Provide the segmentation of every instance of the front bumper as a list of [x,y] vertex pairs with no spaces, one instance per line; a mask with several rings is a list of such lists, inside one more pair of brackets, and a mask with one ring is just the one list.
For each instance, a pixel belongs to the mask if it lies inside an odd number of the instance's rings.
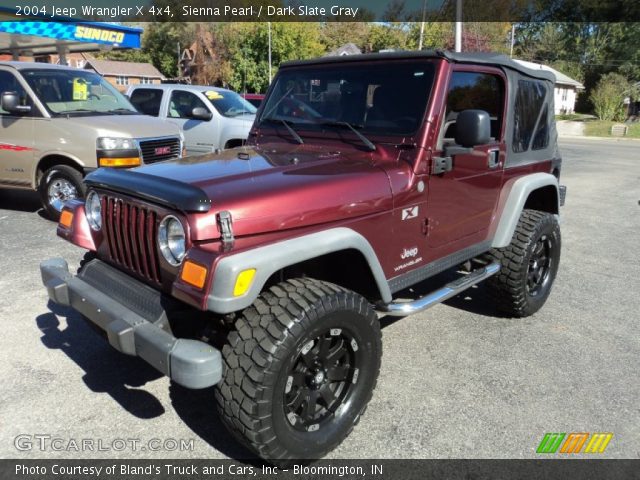
[[106,332],[110,344],[122,353],[138,356],[180,385],[195,389],[210,387],[220,382],[222,371],[222,359],[218,350],[201,341],[176,338],[162,326],[167,325],[166,299],[162,294],[99,260],[90,261],[76,277],[69,273],[67,262],[59,257],[42,262],[40,266],[42,279],[51,300],[61,305],[70,306],[90,320],[94,324]]

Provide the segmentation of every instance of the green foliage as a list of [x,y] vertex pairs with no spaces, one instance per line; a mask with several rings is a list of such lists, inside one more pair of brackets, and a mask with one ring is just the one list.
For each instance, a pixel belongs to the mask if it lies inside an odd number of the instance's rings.
[[348,43],[352,43],[356,45],[363,51],[367,51],[368,39],[370,28],[369,23],[359,22],[327,22],[321,26],[320,37],[320,41],[325,47],[327,51],[332,51]]
[[[267,22],[258,23],[227,23],[218,32],[227,48],[227,60],[233,68],[229,77],[225,79],[230,88],[238,91],[259,92],[264,92],[269,84],[268,42],[269,32],[269,26]],[[320,24],[312,22],[272,22],[271,26],[272,64],[272,74],[276,73],[278,64],[290,60],[312,58],[322,55],[326,51],[326,47],[320,43]]]
[[623,121],[625,118],[625,110],[624,99],[631,94],[631,85],[624,76],[616,73],[608,73],[602,77],[595,88],[591,93],[590,97],[593,104],[595,113],[600,120],[611,121]]
[[[454,24],[449,22],[425,22],[423,34],[423,50],[443,49],[453,42]],[[420,36],[421,22],[415,22],[410,24],[408,35],[408,44],[411,49],[418,49]]]
[[376,24],[370,25],[367,40],[367,51],[375,52],[388,49],[399,50],[407,49],[408,37],[408,30],[404,24],[400,23],[387,23],[385,24]]
[[[504,22],[465,22],[462,34],[462,41],[463,51],[475,51],[482,52],[491,51],[501,53],[508,53],[509,39],[511,24]],[[427,50],[438,49],[454,49],[454,22],[426,22],[423,34],[423,49]],[[407,47],[413,49],[417,49],[419,45],[421,22],[415,22],[410,24],[407,35]]]
[[[182,49],[189,46],[198,38],[203,39],[207,49],[215,54],[198,81],[219,84],[242,90],[264,92],[269,83],[268,44],[268,22],[252,23],[203,23],[151,22],[137,25],[144,28],[141,51],[103,52],[98,57],[120,60],[152,63],[169,78],[178,76],[178,43]],[[578,111],[593,111],[592,92],[603,75],[614,72],[636,82],[640,80],[640,23],[563,23],[541,22],[517,24],[514,57],[549,65],[584,84],[587,92],[578,97]],[[389,22],[371,22],[371,12],[363,11],[358,22],[272,22],[272,74],[276,72],[278,65],[283,61],[321,56],[347,43],[355,43],[364,53],[386,49],[418,49],[421,23],[414,20],[421,18],[421,13],[408,10],[404,1],[389,2],[386,12]],[[506,22],[465,22],[463,30],[463,51],[494,51],[509,54],[511,24]],[[450,22],[425,22],[422,49],[452,49],[454,45],[454,24]],[[178,0],[161,0],[172,5],[179,5]],[[486,8],[479,2],[474,8]],[[456,2],[447,2],[448,8]],[[525,0],[512,0],[519,4]],[[201,30],[210,35],[200,35]]]
[[191,27],[189,23],[175,22],[155,22],[146,24],[142,40],[142,49],[149,57],[154,65],[166,76],[170,78],[178,76],[178,47],[184,48],[186,44],[190,43],[189,39],[192,35]]
[[584,84],[586,88],[586,94],[579,96],[576,110],[583,112],[594,111],[591,95],[601,77],[610,72],[618,73],[631,80],[640,81],[640,23],[558,23],[549,22],[517,24],[516,29],[516,38],[515,57],[549,65]]
[[148,52],[141,50],[118,50],[116,51],[109,51],[96,53],[95,57],[99,59],[105,59],[109,60],[130,62],[145,63],[152,63],[152,60]]
[[[585,136],[607,137],[611,137],[611,128],[619,122],[596,120],[585,122]],[[640,123],[637,122],[633,123],[627,124],[628,129],[625,137],[630,138],[635,138],[640,139]]]

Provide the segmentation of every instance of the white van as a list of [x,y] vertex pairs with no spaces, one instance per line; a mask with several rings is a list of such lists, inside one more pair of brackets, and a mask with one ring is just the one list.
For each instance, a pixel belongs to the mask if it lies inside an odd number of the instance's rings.
[[176,125],[143,115],[136,111],[129,101],[101,76],[92,71],[40,63],[18,62],[0,62],[0,186],[35,189],[39,191],[43,205],[51,218],[57,218],[65,202],[83,195],[84,189],[82,179],[85,174],[99,167],[131,167],[181,157],[183,148],[182,134]]
[[164,84],[160,85],[138,85],[130,86],[127,92],[132,104],[142,113],[162,118],[180,127],[184,134],[186,150],[189,155],[210,152],[240,146],[246,141],[255,117],[256,108],[238,94],[232,91],[216,87],[173,84]]

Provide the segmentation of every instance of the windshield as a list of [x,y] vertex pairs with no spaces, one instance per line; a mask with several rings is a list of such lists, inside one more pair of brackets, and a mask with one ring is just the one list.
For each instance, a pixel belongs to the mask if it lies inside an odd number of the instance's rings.
[[281,71],[262,111],[260,122],[267,120],[287,121],[298,128],[319,129],[331,124],[346,123],[364,133],[396,135],[409,135],[415,133],[422,121],[432,86],[434,74],[434,65],[426,61],[379,62],[365,65],[353,62],[287,69]]
[[211,105],[222,115],[226,117],[235,117],[240,115],[255,114],[257,110],[254,106],[235,92],[227,91],[208,90],[203,93]]
[[93,72],[81,70],[35,69],[33,70],[23,70],[22,74],[40,100],[52,115],[68,115],[75,114],[79,115],[96,114],[134,114],[138,113],[125,97],[101,76]]

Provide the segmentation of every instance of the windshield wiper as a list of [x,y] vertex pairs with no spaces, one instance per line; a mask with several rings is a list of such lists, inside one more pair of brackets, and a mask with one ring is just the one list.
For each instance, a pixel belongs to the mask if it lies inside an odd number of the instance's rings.
[[58,112],[55,113],[55,115],[60,116],[66,116],[68,119],[71,115],[76,114],[94,114],[99,113],[93,110],[87,109],[75,109],[71,110],[65,110]]
[[140,112],[124,108],[117,108],[119,109],[114,109],[103,112],[99,112],[101,113],[105,113],[124,114],[140,114]]
[[236,117],[242,115],[250,114],[254,114],[254,112],[246,111],[248,110],[244,110],[239,112],[234,112],[230,114],[228,112],[227,116],[232,117]]
[[265,120],[270,121],[278,122],[285,126],[288,131],[298,144],[304,144],[303,140],[298,133],[294,130],[289,122],[283,119],[268,117],[269,118],[265,118],[261,119],[260,123]]
[[[342,121],[322,121],[317,123],[321,125],[328,126],[341,126],[349,128],[366,146],[369,150],[374,151],[376,150],[376,146],[366,137],[361,133],[353,126],[350,123]],[[357,125],[361,128],[363,127]]]
[[94,110],[86,109],[74,109],[70,110],[63,110],[55,113],[63,115],[73,113],[80,113],[95,112]]

